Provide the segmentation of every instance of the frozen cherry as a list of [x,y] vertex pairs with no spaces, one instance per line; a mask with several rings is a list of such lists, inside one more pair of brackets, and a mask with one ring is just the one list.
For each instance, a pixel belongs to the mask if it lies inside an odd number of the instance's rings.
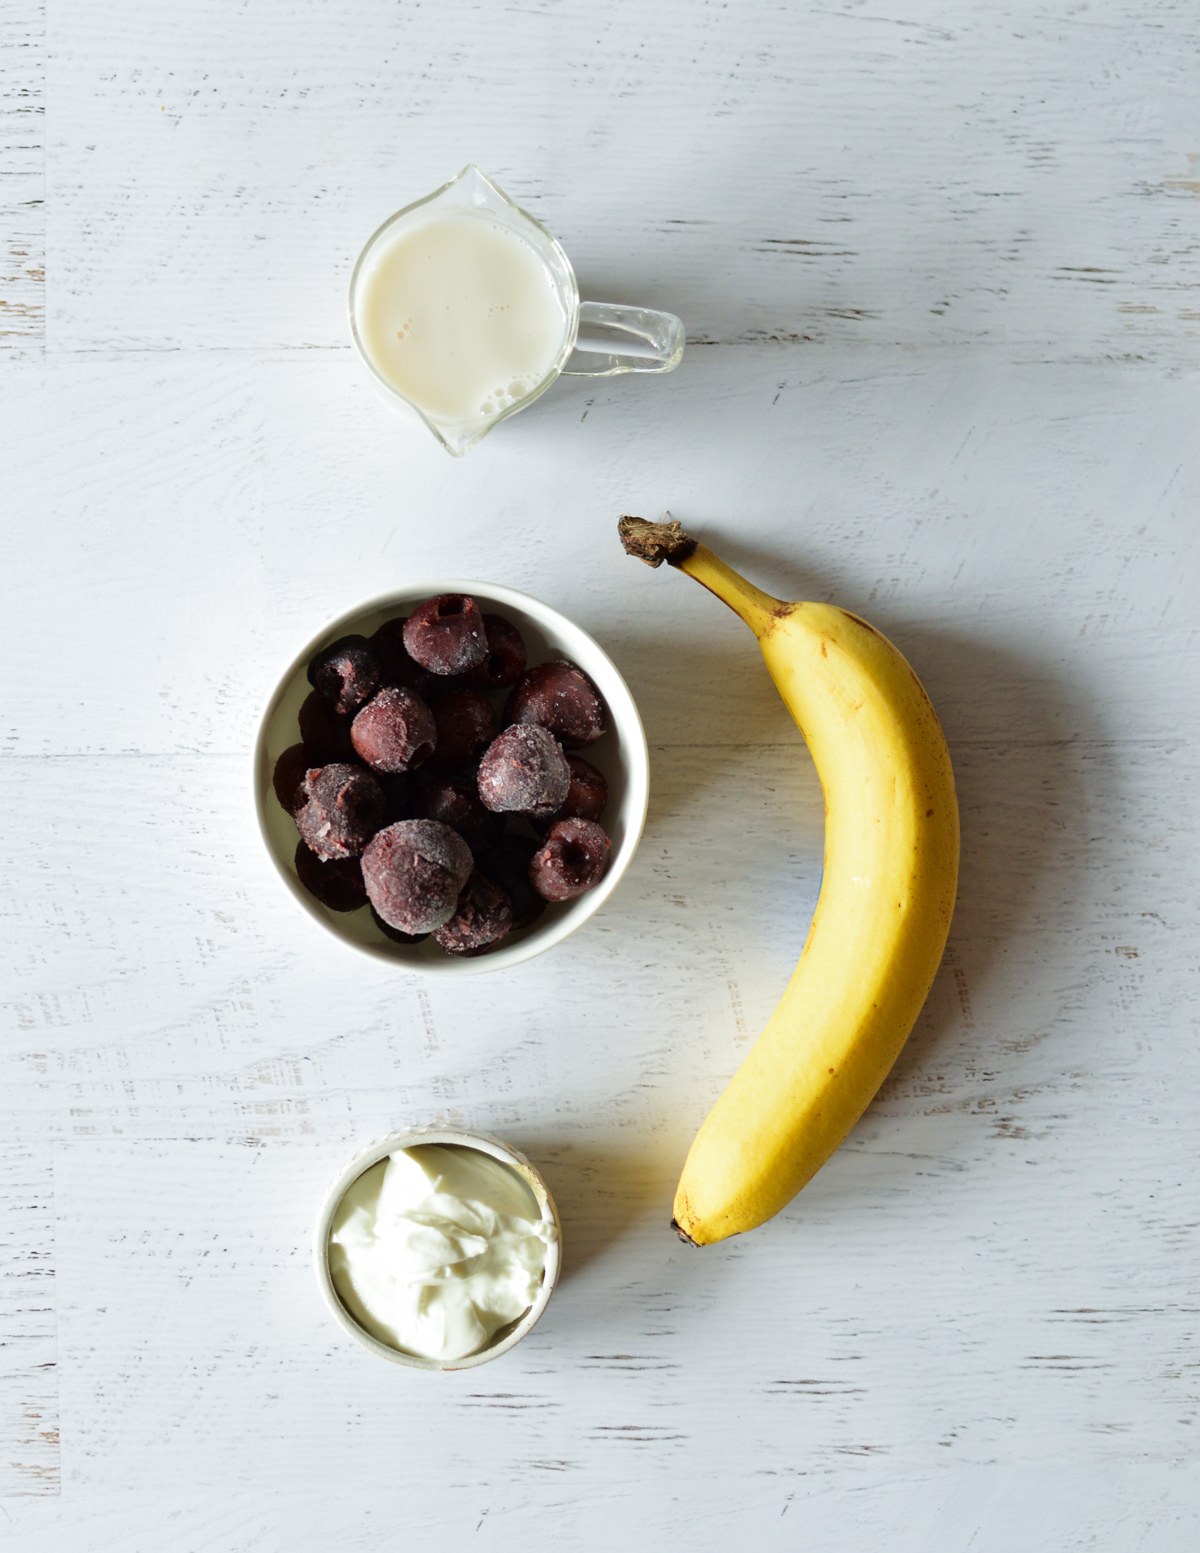
[[370,645],[379,660],[382,686],[400,686],[423,694],[434,677],[411,657],[403,643],[403,630],[408,617],[400,617],[384,623],[370,639]]
[[310,684],[331,704],[336,712],[345,714],[354,712],[374,695],[381,683],[380,665],[367,638],[351,634],[332,643],[316,654],[309,664],[307,673]]
[[300,788],[307,770],[324,764],[323,759],[312,749],[303,744],[294,744],[282,753],[275,764],[273,775],[273,787],[279,803],[290,814],[294,814],[301,801]]
[[488,747],[480,764],[478,782],[480,795],[485,805],[492,810],[545,816],[555,812],[565,801],[569,787],[569,770],[565,757],[556,740],[546,729],[533,725],[519,724],[505,730]]
[[487,650],[484,659],[467,674],[467,683],[474,688],[486,691],[494,691],[514,685],[526,668],[527,656],[524,642],[518,630],[502,616],[489,613],[482,616],[485,629]]
[[567,798],[561,807],[546,824],[546,828],[555,821],[567,818],[581,818],[594,821],[600,820],[606,806],[608,791],[607,781],[600,770],[574,753],[566,755],[570,776]]
[[509,895],[489,877],[475,869],[471,874],[458,900],[454,915],[433,933],[434,942],[451,954],[466,955],[476,953],[497,941],[509,932],[513,923],[513,907]]
[[300,787],[301,802],[295,813],[297,826],[303,839],[322,861],[352,857],[361,853],[382,822],[384,810],[384,794],[372,775],[361,767],[336,763],[308,771]]
[[364,881],[371,904],[388,925],[408,934],[427,933],[447,922],[454,914],[459,896],[472,868],[472,856],[464,840],[448,826],[428,819],[398,822],[378,832],[365,849],[362,861]]
[[468,596],[448,594],[435,597],[420,605],[406,621],[402,631],[403,644],[411,656],[421,666],[438,675],[461,674],[483,661],[487,652],[486,632],[476,600]]
[[530,861],[538,849],[538,843],[533,838],[519,834],[505,837],[479,858],[479,869],[506,890],[512,900],[514,929],[524,928],[539,918],[546,909],[546,901],[530,883],[528,872]]
[[300,883],[325,906],[334,911],[347,912],[358,909],[368,903],[360,863],[357,857],[323,860],[302,841],[298,844],[295,856],[295,867]]
[[417,799],[417,809],[421,816],[448,825],[460,834],[475,854],[498,840],[504,829],[504,817],[487,809],[480,798],[475,777],[469,775],[435,780],[424,786]]
[[495,715],[490,703],[475,690],[458,688],[448,690],[432,699],[430,705],[436,729],[436,747],[430,770],[448,773],[476,761],[497,735]]
[[351,738],[352,716],[337,713],[329,702],[314,690],[300,707],[298,719],[302,739],[320,758],[316,764],[355,758]]
[[540,664],[524,673],[509,694],[504,711],[505,725],[534,724],[548,729],[566,749],[580,748],[599,738],[604,733],[604,707],[596,687],[579,667],[565,659]]
[[437,742],[437,732],[430,709],[422,699],[413,692],[401,687],[390,687],[381,691],[355,715],[352,727],[352,739],[355,750],[373,769],[389,773],[402,772],[419,765],[431,755]]
[[565,819],[553,824],[541,846],[529,863],[529,878],[536,890],[549,901],[560,901],[571,899],[589,890],[602,879],[608,868],[611,849],[610,839],[597,823],[585,819]]
[[375,924],[386,937],[396,942],[404,944],[414,944],[422,942],[430,935],[426,932],[414,934],[406,933],[390,926],[379,914],[372,904],[369,908],[371,917]]

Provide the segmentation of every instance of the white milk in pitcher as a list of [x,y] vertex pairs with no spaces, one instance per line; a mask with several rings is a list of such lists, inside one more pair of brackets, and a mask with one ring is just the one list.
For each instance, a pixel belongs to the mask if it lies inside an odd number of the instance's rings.
[[484,217],[452,212],[402,232],[372,255],[357,287],[356,314],[361,343],[372,364],[389,383],[434,421],[469,424],[492,418],[536,388],[548,375],[562,347],[568,322],[548,268],[530,244]]

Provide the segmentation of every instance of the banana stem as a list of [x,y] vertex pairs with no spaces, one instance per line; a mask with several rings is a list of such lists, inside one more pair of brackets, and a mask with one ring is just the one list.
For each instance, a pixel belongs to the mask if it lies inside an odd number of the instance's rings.
[[735,612],[760,639],[769,633],[779,619],[792,611],[793,605],[779,600],[754,586],[712,552],[707,546],[685,534],[678,520],[656,523],[630,516],[619,519],[619,533],[626,552],[655,568],[664,561],[698,581]]
[[697,543],[690,555],[676,564],[677,568],[701,583],[732,609],[751,629],[758,638],[763,638],[773,627],[777,620],[791,611],[792,606],[771,596],[750,583],[719,558],[704,543]]

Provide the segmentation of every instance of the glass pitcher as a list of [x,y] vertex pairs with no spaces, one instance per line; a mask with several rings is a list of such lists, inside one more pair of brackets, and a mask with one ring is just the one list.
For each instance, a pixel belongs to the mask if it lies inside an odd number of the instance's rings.
[[[498,423],[530,405],[561,375],[610,376],[630,372],[668,372],[677,366],[684,352],[685,336],[682,322],[671,314],[637,307],[581,301],[574,270],[561,245],[545,227],[506,196],[478,167],[469,164],[456,178],[390,217],[370,238],[356,264],[350,284],[349,317],[352,341],[380,393],[401,413],[425,426],[453,456],[461,456]],[[376,305],[371,298],[387,283],[379,268],[411,234],[434,231],[440,217],[471,217],[508,236],[485,240],[508,247],[499,258],[531,267],[533,255],[562,326],[549,335],[551,355],[544,355],[534,371],[517,373],[495,393],[476,397],[466,412],[428,395],[423,405],[413,390],[414,378],[399,371],[366,325]],[[443,378],[455,368],[447,365],[448,353],[442,352],[435,362]],[[455,233],[483,238],[485,233],[453,223]],[[414,319],[403,320],[395,338],[403,342]],[[441,225],[443,246],[449,225]],[[425,265],[435,262],[425,253]],[[414,334],[426,326],[420,321]]]

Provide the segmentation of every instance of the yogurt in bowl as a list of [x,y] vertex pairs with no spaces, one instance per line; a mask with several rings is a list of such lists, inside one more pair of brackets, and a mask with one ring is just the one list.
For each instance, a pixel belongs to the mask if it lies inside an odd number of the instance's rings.
[[543,1180],[525,1157],[488,1134],[429,1128],[393,1134],[364,1150],[345,1167],[328,1191],[317,1225],[314,1248],[318,1281],[330,1310],[346,1331],[383,1358],[412,1367],[440,1370],[472,1367],[504,1353],[531,1329],[546,1307],[558,1275],[561,1231],[556,1210]]

